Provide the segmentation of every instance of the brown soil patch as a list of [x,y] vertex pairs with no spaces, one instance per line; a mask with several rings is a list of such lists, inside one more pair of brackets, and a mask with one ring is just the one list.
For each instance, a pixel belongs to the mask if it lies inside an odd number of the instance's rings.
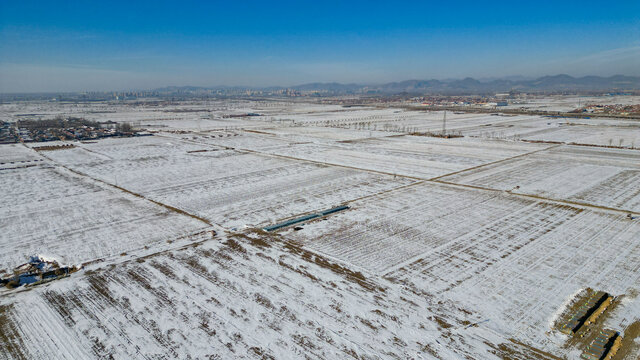
[[514,339],[510,339],[509,343],[503,343],[496,346],[492,344],[487,344],[494,349],[492,353],[503,359],[535,360],[560,360],[564,359],[531,346],[518,341]]
[[640,321],[636,321],[627,327],[622,335],[623,337],[621,346],[612,360],[634,360],[638,359],[638,353],[640,353],[640,346],[634,341],[640,337]]
[[29,357],[23,351],[23,344],[17,328],[11,319],[11,305],[2,305],[0,308],[0,344],[3,346],[0,346],[1,351],[13,358],[20,359],[28,359]]
[[71,144],[65,144],[63,145],[58,145],[44,146],[32,147],[33,150],[38,151],[51,151],[67,149],[75,148],[75,145]]

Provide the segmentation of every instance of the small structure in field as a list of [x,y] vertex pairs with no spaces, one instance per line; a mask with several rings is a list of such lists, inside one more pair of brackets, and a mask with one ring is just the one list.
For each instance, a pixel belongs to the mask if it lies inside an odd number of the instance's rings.
[[602,291],[587,291],[587,295],[576,302],[577,307],[573,308],[568,315],[567,320],[559,324],[558,328],[562,332],[569,335],[573,335],[577,333],[583,325],[588,325],[594,322],[606,309],[611,303],[614,298],[607,293]]
[[587,360],[600,360],[602,359],[609,360],[616,354],[622,343],[622,338],[618,332],[608,329],[600,331],[595,339],[590,343],[582,354],[581,358]]
[[309,214],[304,216],[288,220],[274,225],[268,226],[263,228],[263,230],[270,232],[306,221],[324,217],[337,212],[349,209],[349,206],[344,205],[336,207],[316,213]]
[[64,266],[59,264],[57,260],[49,258],[39,255],[35,255],[30,258],[29,262],[16,267],[12,276],[6,278],[0,279],[0,284],[10,288],[13,288],[25,285],[35,285],[65,277],[74,272],[78,271],[81,267],[73,266]]

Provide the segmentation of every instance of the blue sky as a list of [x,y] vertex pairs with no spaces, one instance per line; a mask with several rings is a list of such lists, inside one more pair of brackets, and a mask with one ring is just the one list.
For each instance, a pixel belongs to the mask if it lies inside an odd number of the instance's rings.
[[253,85],[290,85],[320,81],[375,83],[413,79],[477,77],[482,78],[519,75],[530,76],[564,73],[576,76],[625,74],[640,75],[640,1],[500,1],[414,2],[392,1],[292,1],[288,2],[244,1],[125,1],[24,1],[0,1],[0,91],[70,91],[150,88],[171,85]]

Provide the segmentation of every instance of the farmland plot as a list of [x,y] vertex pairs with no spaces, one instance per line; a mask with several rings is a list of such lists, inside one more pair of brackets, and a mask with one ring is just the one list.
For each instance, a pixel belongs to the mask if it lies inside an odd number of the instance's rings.
[[149,198],[205,218],[213,222],[230,228],[271,223],[283,218],[306,212],[324,209],[363,196],[369,195],[411,183],[411,180],[341,168],[215,148],[158,137],[140,140],[136,147],[124,141],[102,142],[95,144],[84,144],[79,148],[54,152],[50,156],[64,164],[93,177],[112,183]]
[[470,232],[516,213],[528,211],[535,206],[534,202],[491,192],[473,191],[428,183],[408,187],[359,201],[352,202],[350,210],[335,215],[325,221],[308,223],[301,231],[291,231],[286,234],[306,247],[374,273],[383,274],[404,263],[425,253],[447,248],[455,239]]
[[587,144],[606,146],[631,147],[640,147],[640,125],[636,124],[635,126],[611,125],[613,126],[575,125],[564,126],[556,128],[550,131],[523,136],[522,138],[528,140],[535,140],[552,141],[568,143]]
[[8,270],[26,261],[31,254],[42,253],[59,258],[62,262],[75,263],[116,255],[131,250],[164,242],[206,227],[201,221],[175,213],[144,200],[78,176],[64,169],[46,164],[27,168],[11,169],[0,171],[0,182],[5,189],[0,196],[0,229],[0,248],[0,270]]
[[624,104],[628,105],[632,104],[636,104],[640,102],[640,96],[626,96],[561,96],[543,97],[524,99],[520,99],[506,107],[506,109],[524,109],[548,111],[569,111],[574,110],[589,104]]
[[431,253],[387,276],[406,285],[420,293],[424,288],[457,302],[487,322],[482,325],[496,332],[507,334],[522,342],[558,355],[576,356],[576,352],[561,348],[566,336],[550,332],[556,312],[562,310],[563,302],[577,291],[589,287],[617,295],[625,295],[625,300],[610,314],[606,315],[606,326],[623,332],[629,325],[640,320],[638,292],[640,285],[640,222],[630,220],[623,216],[588,210],[580,210],[557,205],[539,204],[535,208],[480,229],[453,241],[447,247]]
[[511,160],[464,172],[443,178],[448,182],[485,187],[558,199],[562,199],[638,212],[640,207],[640,152],[636,150],[625,150],[567,146],[563,146]]
[[591,287],[619,295],[627,294],[626,302],[607,318],[607,325],[621,331],[640,319],[636,295],[640,289],[640,222],[619,215],[524,199],[496,193],[444,187],[427,183],[409,187],[352,203],[350,210],[335,215],[325,221],[309,222],[299,231],[285,231],[282,235],[293,239],[304,247],[338,260],[369,273],[380,274],[391,281],[402,285],[419,295],[454,301],[472,314],[469,318],[470,323],[482,323],[481,329],[464,329],[481,337],[488,333],[499,334],[559,356],[575,354],[575,350],[562,347],[566,338],[550,332],[553,317],[568,296],[582,288]]
[[41,157],[37,155],[34,151],[27,148],[19,144],[4,144],[0,146],[0,171],[6,169],[10,168],[23,167],[28,165],[32,165],[41,161]]
[[[361,110],[349,110],[320,113],[283,118],[281,122],[287,119],[297,125],[330,127],[344,129],[373,131],[396,132],[442,132],[444,111],[411,111],[396,109],[363,109]],[[469,127],[510,121],[529,117],[492,116],[484,114],[447,112],[446,116],[447,122],[447,129],[455,131]]]
[[547,147],[548,145],[507,142],[494,140],[464,139],[457,138],[449,139],[415,136],[401,136],[358,140],[352,142],[328,145],[306,144],[270,149],[269,152],[276,154],[383,172],[427,179],[515,156]]
[[327,127],[305,126],[298,126],[296,127],[287,127],[269,128],[261,129],[261,131],[272,134],[288,139],[297,141],[320,142],[347,141],[360,139],[380,137],[384,137],[395,134],[390,132],[364,129],[346,129]]
[[175,130],[192,131],[203,131],[222,130],[246,128],[272,126],[270,122],[260,120],[251,118],[222,118],[207,113],[197,114],[181,115],[174,114],[168,115],[154,119],[145,119],[140,121],[138,126],[142,128],[166,130],[167,131]]
[[283,137],[266,134],[261,128],[260,132],[256,131],[234,131],[212,132],[203,132],[183,134],[170,134],[164,133],[163,136],[179,139],[192,143],[234,149],[241,149],[257,151],[266,151],[273,148],[284,147],[299,144],[301,140],[291,137]]
[[[484,339],[457,333],[452,327],[460,325],[460,317],[447,314],[456,304],[413,294],[385,280],[371,279],[289,244],[262,237],[237,237],[206,242],[197,247],[155,255],[113,267],[105,267],[81,276],[75,282],[64,280],[31,290],[0,298],[0,337],[10,351],[0,352],[0,358],[46,358],[55,353],[60,358],[129,358],[133,357],[220,358],[409,358],[438,356],[448,358],[498,358]],[[507,340],[493,335],[498,342]]]
[[[632,147],[640,143],[640,126],[637,122],[620,120],[604,119],[582,119],[554,118],[539,116],[526,116],[490,115],[480,116],[476,115],[475,117],[447,120],[447,128],[449,132],[471,137],[519,140],[556,142],[606,146],[627,147]],[[427,131],[442,132],[436,127]]]
[[566,123],[566,119],[555,119],[538,116],[486,116],[481,119],[485,121],[480,124],[457,128],[461,135],[467,136],[485,138],[512,139],[522,139],[520,138],[535,139],[539,135],[555,131]]
[[[444,124],[447,133],[464,133],[464,130],[470,128],[480,128],[493,125],[499,125],[505,123],[510,123],[531,118],[523,116],[507,116],[491,115],[476,113],[460,113],[447,111],[445,116],[445,111],[414,111],[410,112],[404,112],[389,119],[383,119],[372,123],[375,129],[388,131],[419,132],[423,132],[442,133]],[[350,127],[363,126],[369,127],[369,123],[357,122],[349,125]]]
[[296,123],[308,125],[342,125],[358,121],[370,121],[379,120],[384,118],[393,116],[401,111],[390,109],[377,109],[370,107],[364,108],[344,108],[325,111],[320,110],[318,111],[294,113],[286,112],[280,115],[274,116],[276,121]]

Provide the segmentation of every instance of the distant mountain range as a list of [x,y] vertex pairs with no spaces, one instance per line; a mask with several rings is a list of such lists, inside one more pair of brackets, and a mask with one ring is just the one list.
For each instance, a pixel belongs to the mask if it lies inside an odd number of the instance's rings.
[[163,92],[187,92],[191,93],[206,90],[240,91],[247,90],[277,91],[288,89],[304,92],[317,92],[333,94],[402,94],[477,94],[514,91],[529,92],[558,91],[615,91],[640,90],[640,77],[617,75],[609,77],[592,76],[576,77],[562,74],[553,76],[546,76],[535,79],[529,79],[517,77],[480,81],[470,77],[459,80],[410,80],[380,84],[366,85],[362,84],[320,83],[311,83],[288,87],[240,87],[236,86],[200,87],[187,86],[181,87],[168,87],[155,90]]
[[408,80],[400,82],[394,82],[383,84],[366,86],[354,84],[320,83],[306,84],[292,87],[292,89],[303,91],[363,92],[374,92],[387,94],[408,93],[474,93],[520,91],[597,91],[620,90],[640,90],[640,77],[617,75],[609,77],[589,76],[576,78],[568,75],[557,75],[555,76],[546,76],[531,80],[520,80],[498,79],[484,82],[471,78],[467,78],[460,80]]

